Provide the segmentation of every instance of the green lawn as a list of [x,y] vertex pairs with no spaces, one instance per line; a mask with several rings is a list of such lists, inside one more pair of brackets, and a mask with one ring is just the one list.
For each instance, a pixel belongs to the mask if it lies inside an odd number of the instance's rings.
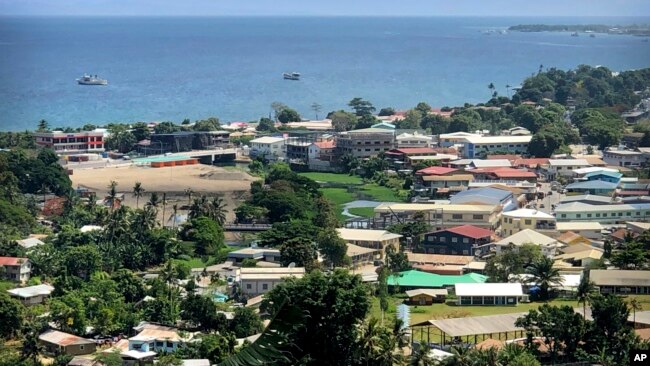
[[364,185],[362,189],[362,193],[370,196],[373,200],[385,202],[390,202],[388,201],[397,202],[402,202],[405,200],[389,188],[377,185],[377,184],[372,183]]
[[374,208],[372,207],[360,207],[358,208],[349,208],[348,210],[350,214],[363,217],[370,218],[374,216]]
[[173,259],[174,264],[185,264],[189,266],[191,268],[203,268],[212,264],[208,262],[210,262],[211,261],[205,262],[199,257],[192,257],[189,259]]
[[345,220],[349,217],[342,215],[343,205],[356,199],[353,193],[348,192],[346,188],[321,188],[320,190],[324,196],[335,204],[335,210],[337,214],[337,218],[341,221]]
[[362,179],[357,176],[352,176],[345,174],[330,173],[314,172],[307,172],[303,173],[299,173],[299,175],[309,178],[318,182],[336,183],[347,184],[362,184]]

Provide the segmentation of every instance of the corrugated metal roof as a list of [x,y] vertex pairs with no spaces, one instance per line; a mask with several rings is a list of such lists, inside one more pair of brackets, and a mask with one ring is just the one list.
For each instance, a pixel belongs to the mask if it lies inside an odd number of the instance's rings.
[[440,288],[454,285],[458,283],[482,283],[486,281],[487,277],[479,274],[473,273],[462,275],[440,275],[414,270],[402,272],[397,276],[393,275],[388,277],[387,284],[393,286],[397,285],[402,286],[424,288]]
[[455,295],[458,296],[523,296],[523,292],[521,283],[478,283],[480,284],[472,283],[457,283],[455,286]]
[[74,335],[51,329],[46,331],[39,336],[39,340],[65,347],[66,346],[77,344],[80,345],[87,344],[91,344],[95,343],[91,340],[87,339]]

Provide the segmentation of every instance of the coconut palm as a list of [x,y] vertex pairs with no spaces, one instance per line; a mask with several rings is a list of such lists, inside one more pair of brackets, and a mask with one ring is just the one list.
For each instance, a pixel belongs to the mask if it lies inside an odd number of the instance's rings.
[[429,348],[421,345],[418,350],[412,353],[411,358],[409,365],[412,366],[432,366],[436,365],[436,361],[430,356],[430,352]]
[[578,301],[578,304],[583,303],[583,317],[586,317],[586,305],[590,300],[592,295],[595,290],[595,286],[593,282],[590,281],[586,274],[583,275],[580,282],[577,288],[576,293]]
[[194,193],[194,191],[190,188],[189,187],[184,190],[185,195],[188,197],[188,205],[191,204],[192,197]]
[[525,348],[516,343],[506,343],[499,353],[498,356],[499,361],[504,365],[508,365],[512,363],[516,358],[527,352]]
[[145,205],[146,207],[150,207],[156,209],[156,212],[160,204],[160,199],[157,192],[152,192],[149,198],[149,200]]
[[557,268],[553,268],[554,261],[550,258],[545,256],[533,263],[528,267],[527,272],[532,275],[532,281],[540,287],[540,297],[545,300],[547,300],[549,296],[549,288],[553,285],[562,285],[562,278]]
[[162,217],[161,222],[164,229],[164,223],[166,206],[167,202],[166,196],[166,192],[165,191],[162,195],[162,201],[161,199],[162,209]]
[[229,212],[225,209],[226,205],[224,203],[222,198],[218,196],[214,196],[210,202],[208,208],[209,216],[215,221],[222,225],[226,222],[226,213]]
[[188,218],[193,219],[202,216],[207,216],[208,201],[206,195],[201,196],[193,199],[193,200],[188,213]]
[[133,195],[136,199],[136,208],[139,208],[139,200],[143,195],[145,191],[145,190],[140,182],[136,182],[134,186],[132,191]]
[[116,188],[118,184],[116,181],[111,181],[108,187],[108,192],[105,201],[109,206],[112,212],[118,205],[119,207],[120,202]]
[[172,228],[175,229],[176,222],[178,209],[178,205],[176,204],[175,203],[172,207],[173,216],[172,217]]

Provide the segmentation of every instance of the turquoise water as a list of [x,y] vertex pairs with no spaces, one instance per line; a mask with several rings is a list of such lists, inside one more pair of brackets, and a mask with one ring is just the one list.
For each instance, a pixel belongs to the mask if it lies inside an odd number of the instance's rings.
[[[506,94],[505,84],[515,85],[543,65],[570,69],[580,64],[605,65],[617,70],[650,66],[650,43],[631,36],[572,37],[565,33],[517,33],[485,35],[480,31],[524,23],[617,23],[650,22],[647,18],[626,19],[464,18],[168,18],[0,18],[0,130],[20,130],[35,127],[38,120],[46,119],[54,126],[79,126],[89,123],[195,119],[216,116],[223,121],[249,120],[268,115],[272,101],[280,101],[295,108],[306,117],[315,117],[309,106],[314,102],[320,103],[324,112],[344,107],[356,95],[370,100],[378,107],[408,108],[423,100],[437,106],[485,101],[490,95],[487,85],[493,82],[501,94]],[[78,86],[74,80],[85,72],[108,78],[109,86]],[[281,74],[286,71],[299,71],[304,75],[300,81],[284,81]]]

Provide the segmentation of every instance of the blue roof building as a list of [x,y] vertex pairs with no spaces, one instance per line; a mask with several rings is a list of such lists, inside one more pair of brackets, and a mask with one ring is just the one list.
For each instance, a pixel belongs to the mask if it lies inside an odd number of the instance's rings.
[[584,176],[587,180],[591,181],[595,181],[599,180],[618,184],[623,176],[624,175],[618,172],[600,171],[596,171],[598,172],[593,172],[589,173]]
[[371,128],[390,129],[388,130],[392,129],[392,130],[396,129],[396,126],[393,124],[386,122],[381,122],[371,126]]
[[570,184],[565,187],[570,192],[578,192],[583,194],[606,195],[611,195],[616,189],[619,183],[615,183],[602,180],[591,180],[589,181],[583,181]]

